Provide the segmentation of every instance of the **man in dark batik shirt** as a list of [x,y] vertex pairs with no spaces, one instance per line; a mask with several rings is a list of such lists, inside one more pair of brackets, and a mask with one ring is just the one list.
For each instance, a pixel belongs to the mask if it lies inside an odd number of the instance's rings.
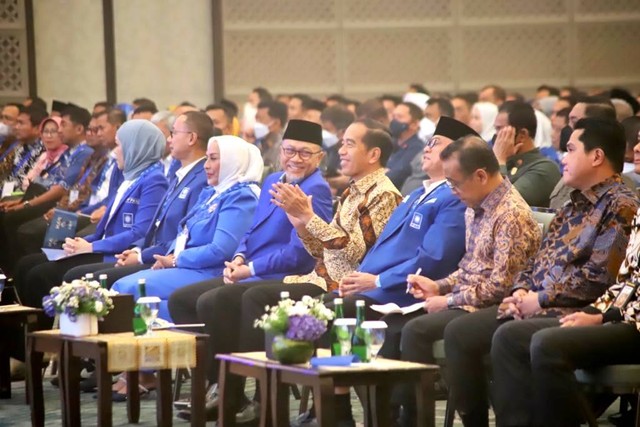
[[[488,393],[483,358],[499,344],[515,347],[522,345],[527,349],[533,334],[539,330],[559,325],[559,316],[579,310],[597,299],[615,279],[618,269],[624,258],[634,216],[640,204],[637,198],[623,183],[620,176],[624,159],[625,137],[622,127],[615,121],[589,118],[578,121],[568,144],[568,154],[563,160],[563,180],[574,189],[570,201],[565,204],[553,220],[538,252],[516,279],[510,295],[499,305],[455,319],[447,327],[444,334],[452,402],[460,413],[465,426],[488,426]],[[512,359],[511,362],[503,359],[493,364],[494,388],[493,404],[499,425],[532,425],[523,413],[529,408],[531,397],[530,382],[524,374],[514,381],[513,371],[519,367]],[[523,354],[528,363],[529,354]]]

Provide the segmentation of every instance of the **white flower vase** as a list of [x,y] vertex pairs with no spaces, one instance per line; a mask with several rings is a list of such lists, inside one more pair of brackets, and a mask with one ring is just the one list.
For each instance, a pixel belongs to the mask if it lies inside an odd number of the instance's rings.
[[63,313],[60,316],[59,326],[61,334],[79,337],[84,336],[98,335],[98,320],[97,316],[89,314],[79,314],[76,318],[75,323],[67,314]]

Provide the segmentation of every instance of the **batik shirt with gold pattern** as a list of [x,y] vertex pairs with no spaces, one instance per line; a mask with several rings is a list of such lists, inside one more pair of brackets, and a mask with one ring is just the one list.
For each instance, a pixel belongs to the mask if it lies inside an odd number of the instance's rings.
[[382,231],[393,211],[402,200],[400,193],[386,175],[382,168],[350,184],[343,194],[332,222],[328,224],[315,214],[306,226],[306,232],[299,236],[307,251],[317,260],[314,271],[306,275],[286,276],[283,283],[313,283],[328,291],[336,290],[339,282],[345,275],[354,271]]
[[640,205],[637,197],[626,187],[619,174],[607,179],[584,191],[575,190],[570,194],[570,198],[557,213],[551,223],[539,250],[515,280],[513,290],[522,289],[538,292],[538,301],[542,310],[534,315],[558,316],[579,310],[596,300],[614,280],[625,255],[634,216]]
[[470,312],[499,303],[508,292],[513,283],[513,279],[539,247],[541,239],[541,231],[533,216],[530,208],[510,182],[506,179],[495,189],[475,208],[468,208],[465,214],[466,234],[466,252],[459,264],[459,268],[450,275],[437,281],[441,295],[452,296],[453,306]]

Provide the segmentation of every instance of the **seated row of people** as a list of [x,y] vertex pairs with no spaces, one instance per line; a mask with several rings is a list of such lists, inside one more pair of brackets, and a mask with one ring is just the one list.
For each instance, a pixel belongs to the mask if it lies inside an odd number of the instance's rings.
[[[465,353],[464,349],[450,347],[456,342],[471,343],[473,339],[447,339],[454,325],[486,312],[505,298],[500,313],[505,317],[557,316],[568,311],[550,309],[592,303],[613,280],[628,241],[631,222],[639,204],[637,198],[620,181],[625,144],[623,130],[613,121],[590,119],[579,121],[568,145],[568,154],[563,160],[563,181],[575,189],[540,247],[541,233],[524,199],[504,177],[494,151],[466,125],[443,116],[423,154],[423,170],[432,178],[403,200],[383,170],[392,150],[392,140],[381,124],[368,120],[356,121],[345,130],[339,153],[342,173],[351,179],[330,222],[331,202],[329,188],[317,169],[323,155],[321,126],[300,120],[289,121],[279,155],[283,171],[268,177],[258,198],[256,184],[262,173],[262,161],[256,148],[241,140],[207,136],[204,128],[213,129],[210,120],[200,129],[197,124],[204,113],[192,112],[179,117],[172,131],[171,148],[180,160],[179,149],[188,154],[172,183],[168,184],[159,164],[165,142],[157,128],[144,120],[129,121],[118,130],[115,155],[125,178],[92,236],[66,240],[65,251],[76,256],[49,263],[40,254],[21,259],[13,277],[24,302],[38,306],[43,295],[60,282],[105,269],[104,261],[117,262],[108,272],[115,288],[131,292],[137,278],[145,276],[152,285],[148,292],[170,300],[162,313],[181,323],[204,322],[211,337],[211,353],[261,349],[262,333],[253,328],[253,321],[287,289],[293,298],[324,295],[328,302],[337,292],[345,298],[346,314],[351,315],[355,299],[406,304],[415,297],[425,299],[425,314],[388,320],[393,327],[382,354],[418,361],[432,361],[430,343],[445,336],[448,359]],[[467,401],[452,377],[452,393],[466,423],[483,418],[482,395]],[[197,168],[206,145],[205,169],[209,186],[202,191],[176,190],[186,175]],[[197,202],[173,219],[173,232],[159,233],[175,202],[186,198],[200,192]],[[351,424],[348,390],[337,390],[339,418]],[[410,401],[400,391],[394,400],[404,408],[403,417],[410,423],[414,415]],[[471,358],[489,350],[493,330],[483,335],[470,332],[477,341],[485,340]],[[502,131],[505,140],[527,133],[506,126]],[[217,368],[214,361],[209,371],[210,382],[216,382]],[[242,402],[240,393],[229,401],[239,409]],[[508,407],[499,416],[506,420],[516,410]],[[411,299],[405,294],[407,275],[413,290]],[[479,364],[464,359],[468,369]],[[379,313],[367,310],[368,317],[380,317]],[[580,323],[569,317],[564,326]],[[240,325],[240,331],[229,329],[230,324]],[[461,328],[463,335],[471,330],[468,325]],[[410,274],[422,268],[421,277]]]

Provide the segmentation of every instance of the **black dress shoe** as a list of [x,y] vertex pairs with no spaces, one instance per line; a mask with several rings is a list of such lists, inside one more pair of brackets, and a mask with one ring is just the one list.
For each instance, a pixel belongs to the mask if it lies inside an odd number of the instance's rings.
[[[218,416],[218,399],[217,384],[213,384],[209,390],[206,395],[205,406],[205,413],[207,421],[213,421],[217,420]],[[190,421],[191,417],[190,403],[189,408],[182,410],[177,413],[177,417],[184,420]]]

